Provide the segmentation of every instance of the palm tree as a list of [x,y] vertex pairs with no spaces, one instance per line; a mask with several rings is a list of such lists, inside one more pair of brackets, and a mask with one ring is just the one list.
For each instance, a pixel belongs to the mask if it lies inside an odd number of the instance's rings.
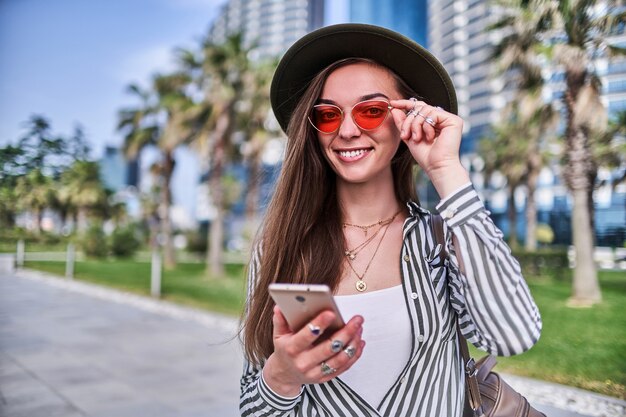
[[190,73],[195,74],[197,84],[204,96],[203,100],[195,106],[192,125],[196,127],[194,137],[197,146],[208,163],[207,185],[215,211],[215,215],[210,224],[208,234],[207,266],[211,276],[219,277],[224,274],[223,248],[224,234],[224,221],[226,210],[226,200],[224,186],[225,171],[228,165],[235,157],[238,151],[234,138],[234,134],[238,126],[239,106],[242,101],[250,68],[249,53],[251,48],[244,46],[242,34],[235,34],[228,37],[224,43],[216,44],[208,39],[203,42],[200,56],[196,57],[192,52],[182,50],[180,60]]
[[42,170],[37,168],[32,170],[18,179],[15,190],[15,194],[19,206],[24,210],[30,211],[35,219],[34,225],[35,229],[35,233],[39,234],[41,231],[41,222],[44,210],[50,206],[54,197],[55,188],[51,178],[43,174]]
[[[541,0],[501,0],[497,3],[504,8],[504,16],[489,29],[506,33],[495,47],[493,55],[498,60],[499,68],[504,76],[510,78],[516,86],[515,97],[504,110],[503,118],[517,134],[509,139],[517,141],[508,145],[521,151],[517,156],[518,162],[525,165],[521,179],[527,187],[526,216],[526,232],[525,249],[533,252],[537,247],[536,231],[537,223],[537,210],[534,196],[537,186],[540,171],[545,164],[544,143],[548,132],[556,126],[557,114],[550,103],[545,103],[541,96],[544,83],[539,53],[543,44],[540,34],[548,28],[552,11],[549,3]],[[497,135],[503,142],[501,146],[507,146],[507,136]],[[508,153],[507,158],[515,158],[516,155]]]
[[269,139],[280,135],[277,128],[272,129],[270,122],[271,114],[269,90],[273,72],[277,64],[276,60],[270,60],[253,66],[247,79],[244,100],[246,108],[242,118],[242,128],[248,139],[242,151],[247,168],[246,215],[249,234],[258,228],[258,217],[260,185],[262,180],[262,154]]
[[507,212],[508,221],[510,226],[508,240],[510,246],[514,249],[518,247],[517,228],[517,215],[514,196],[516,188],[523,183],[527,168],[525,153],[527,145],[524,135],[524,127],[512,120],[494,126],[491,135],[482,139],[479,144],[479,152],[485,162],[485,172],[488,179],[498,170],[506,179],[506,183],[508,199]]
[[153,78],[151,90],[145,91],[135,85],[131,85],[128,90],[140,99],[141,103],[138,107],[122,110],[119,115],[118,130],[125,131],[124,151],[128,158],[137,158],[142,149],[151,145],[156,146],[161,152],[159,178],[161,194],[159,211],[160,229],[163,238],[164,254],[164,266],[169,269],[173,268],[176,263],[173,241],[173,227],[171,222],[170,211],[172,201],[171,186],[171,181],[175,166],[174,150],[189,140],[190,131],[187,125],[188,112],[192,107],[193,103],[186,93],[191,79],[185,72],[177,72],[169,75],[158,75]]
[[554,21],[558,35],[553,38],[552,52],[555,60],[564,70],[566,87],[563,98],[566,119],[564,156],[565,162],[563,173],[565,182],[573,198],[572,217],[573,243],[575,248],[576,264],[573,281],[573,293],[570,301],[571,305],[591,305],[601,301],[601,294],[595,264],[593,259],[594,243],[590,207],[597,167],[593,157],[593,136],[605,130],[607,125],[606,113],[600,99],[601,88],[599,79],[591,63],[603,53],[611,55],[623,51],[607,43],[607,39],[613,29],[624,17],[614,9],[615,1],[580,0],[559,0]]
[[75,222],[78,232],[85,232],[87,229],[89,216],[99,209],[108,205],[108,194],[104,187],[100,176],[98,163],[92,161],[78,160],[61,174],[60,181],[61,185],[58,193],[58,197],[61,202],[72,211],[75,217]]

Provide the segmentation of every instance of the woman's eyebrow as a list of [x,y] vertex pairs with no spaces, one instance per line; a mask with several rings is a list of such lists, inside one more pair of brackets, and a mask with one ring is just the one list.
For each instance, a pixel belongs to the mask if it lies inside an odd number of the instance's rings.
[[[388,100],[390,99],[384,94],[379,92],[375,93],[369,94],[359,97],[358,102],[369,100],[380,97],[383,97]],[[338,105],[335,101],[327,99],[320,98],[317,100],[317,104],[321,104]]]

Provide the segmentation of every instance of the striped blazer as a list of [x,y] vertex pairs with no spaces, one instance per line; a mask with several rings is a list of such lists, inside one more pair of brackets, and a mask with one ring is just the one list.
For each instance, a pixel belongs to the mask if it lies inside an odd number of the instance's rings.
[[[541,329],[540,315],[521,273],[519,264],[512,256],[500,230],[493,223],[473,187],[468,185],[440,203],[436,208],[444,220],[444,233],[448,255],[444,260],[432,229],[430,213],[413,202],[408,203],[410,215],[403,225],[403,243],[400,260],[405,302],[411,320],[412,344],[410,358],[380,404],[369,404],[338,377],[326,383],[305,385],[297,397],[286,398],[276,394],[266,385],[261,376],[262,367],[254,367],[245,359],[241,382],[240,411],[242,416],[344,416],[453,417],[462,415],[465,390],[465,381],[458,346],[456,320],[465,338],[477,347],[493,354],[508,356],[526,351],[538,340]],[[256,250],[251,259],[248,285],[252,288],[258,269],[260,253]],[[451,245],[452,233],[455,237],[455,245]]]

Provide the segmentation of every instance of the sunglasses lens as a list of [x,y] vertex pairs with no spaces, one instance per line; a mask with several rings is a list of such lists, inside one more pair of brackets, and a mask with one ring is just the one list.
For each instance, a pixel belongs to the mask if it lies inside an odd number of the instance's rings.
[[331,105],[318,105],[314,106],[311,121],[315,128],[324,133],[332,133],[338,129],[342,121],[342,115],[340,109]]
[[352,109],[352,115],[355,122],[362,130],[371,130],[380,126],[386,118],[389,111],[389,105],[386,101],[371,100],[369,101],[365,101],[358,104]]

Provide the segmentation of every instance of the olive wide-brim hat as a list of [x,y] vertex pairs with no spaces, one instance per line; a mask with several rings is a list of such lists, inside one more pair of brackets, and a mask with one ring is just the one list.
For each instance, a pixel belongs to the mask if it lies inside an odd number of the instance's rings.
[[370,59],[390,69],[403,79],[406,83],[430,105],[438,106],[452,113],[457,114],[457,102],[455,90],[451,79],[441,63],[426,49],[414,41],[396,32],[377,26],[362,24],[339,24],[321,28],[306,35],[294,43],[287,51],[280,61],[273,77],[270,94],[271,104],[275,115],[282,129],[286,131],[292,112],[311,81],[320,71],[336,61],[347,58],[365,58]]

